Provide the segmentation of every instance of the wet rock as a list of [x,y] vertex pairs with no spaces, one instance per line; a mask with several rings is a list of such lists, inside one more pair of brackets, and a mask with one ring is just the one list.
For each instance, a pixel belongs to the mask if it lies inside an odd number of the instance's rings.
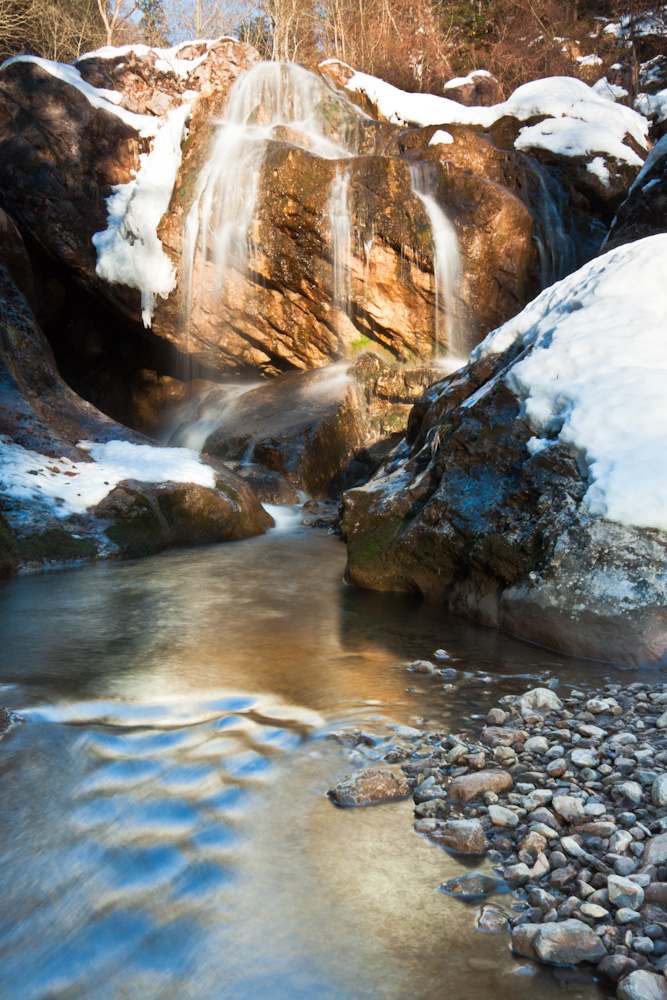
[[606,951],[599,937],[582,920],[570,919],[560,922],[549,922],[535,925],[535,931],[526,931],[527,925],[512,932],[512,949],[519,954],[534,958],[545,963],[555,965],[574,965],[584,961],[593,962],[599,961],[606,955]]
[[637,962],[629,957],[622,955],[615,954],[605,956],[598,965],[596,971],[596,975],[604,982],[614,986],[622,979],[627,976],[637,968]]
[[510,790],[513,786],[513,779],[508,772],[499,769],[479,771],[473,774],[469,774],[453,779],[448,788],[449,798],[454,802],[469,802],[488,791],[496,792],[496,794]]
[[404,798],[410,795],[410,789],[405,779],[391,771],[386,769],[369,768],[354,774],[343,780],[333,787],[327,793],[334,803],[341,806],[361,806],[381,803]]
[[491,904],[483,907],[477,921],[477,929],[483,932],[490,933],[503,933],[509,930],[509,914],[501,907]]
[[429,838],[437,844],[457,853],[476,855],[485,854],[487,847],[487,839],[479,820],[473,819],[469,820],[450,820],[438,826],[428,834]]
[[645,970],[637,970],[632,972],[618,983],[617,990],[618,1000],[667,1000],[667,982],[664,977]]
[[505,880],[480,873],[471,873],[449,879],[441,884],[440,890],[449,895],[454,895],[467,900],[489,895],[495,893],[504,893],[510,891],[510,887]]

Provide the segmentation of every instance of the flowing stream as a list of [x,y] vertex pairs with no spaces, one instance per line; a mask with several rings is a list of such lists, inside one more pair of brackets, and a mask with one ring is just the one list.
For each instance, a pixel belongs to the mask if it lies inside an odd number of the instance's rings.
[[[343,585],[344,545],[320,531],[295,527],[238,543],[167,553],[148,559],[21,577],[0,583],[1,702],[21,711],[27,720],[0,743],[0,839],[3,875],[0,914],[1,995],[8,1000],[364,1000],[555,1000],[563,997],[593,1000],[603,995],[585,972],[544,968],[510,955],[507,937],[475,931],[478,905],[460,903],[436,891],[441,881],[465,870],[464,863],[412,832],[412,802],[340,811],[327,799],[325,790],[353,768],[383,757],[399,724],[455,729],[475,726],[500,695],[543,683],[561,686],[629,677],[610,668],[568,659],[452,618],[409,597],[356,591]],[[460,675],[454,684],[407,673],[406,663],[444,646]],[[345,726],[362,728],[374,744],[353,750],[327,737]]]

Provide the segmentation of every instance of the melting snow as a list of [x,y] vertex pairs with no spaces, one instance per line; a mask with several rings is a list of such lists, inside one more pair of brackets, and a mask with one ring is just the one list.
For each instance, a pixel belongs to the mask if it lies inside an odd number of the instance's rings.
[[151,152],[140,157],[141,166],[136,178],[125,184],[116,186],[112,195],[107,199],[108,226],[105,231],[95,234],[92,239],[97,251],[96,273],[107,282],[123,284],[141,291],[142,318],[145,326],[150,327],[157,296],[167,297],[176,285],[175,270],[157,235],[157,226],[168,208],[181,160],[181,146],[191,105],[186,104],[168,113],[166,121],[156,134]]
[[585,499],[592,513],[623,524],[667,530],[667,396],[665,389],[667,365],[667,234],[660,234],[614,249],[541,293],[524,311],[488,336],[472,353],[473,360],[503,350],[516,343],[533,349],[524,359],[515,363],[504,378],[522,403],[524,415],[536,435],[531,446],[534,451],[558,441],[575,450],[588,470],[588,488]]
[[203,463],[197,453],[188,449],[140,445],[118,440],[102,443],[79,442],[78,447],[90,455],[92,462],[73,462],[63,457],[55,459],[25,448],[7,439],[0,438],[0,494],[25,501],[35,499],[50,508],[52,513],[61,518],[81,513],[100,502],[121,480],[130,479],[148,483],[172,482],[197,484],[209,487],[215,486],[214,470]]

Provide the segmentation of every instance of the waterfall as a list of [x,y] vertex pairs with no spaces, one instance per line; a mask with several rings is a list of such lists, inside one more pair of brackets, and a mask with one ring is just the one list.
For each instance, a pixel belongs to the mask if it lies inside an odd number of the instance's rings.
[[421,200],[430,221],[432,238],[434,279],[435,285],[434,356],[437,356],[439,345],[445,341],[442,335],[442,322],[444,313],[446,339],[450,353],[464,358],[469,350],[456,308],[461,269],[455,228],[435,199],[433,171],[427,163],[415,163],[410,166],[413,193]]
[[350,215],[348,202],[349,170],[344,169],[338,171],[331,185],[329,196],[329,218],[331,231],[333,266],[333,296],[334,320],[338,334],[343,332],[343,318],[347,317],[351,292],[350,285],[349,259],[351,246],[351,236]]
[[568,195],[550,169],[535,158],[523,154],[521,157],[527,189],[524,199],[531,209],[534,219],[534,237],[540,259],[541,285],[544,289],[571,273],[582,263],[573,235],[567,230],[564,223],[569,206]]
[[[352,235],[348,191],[350,180],[349,161],[359,150],[360,124],[367,116],[320,77],[295,64],[259,63],[238,77],[230,91],[225,119],[219,123],[209,156],[199,176],[194,199],[185,221],[183,244],[183,298],[188,330],[195,308],[215,311],[217,303],[203,300],[205,288],[222,298],[236,275],[249,273],[260,250],[255,226],[258,210],[260,176],[268,141],[280,138],[319,157],[340,162],[331,183],[328,201],[333,278],[332,297],[332,326],[340,336],[350,325]],[[465,344],[459,344],[455,304],[459,265],[455,230],[434,198],[432,178],[427,164],[413,164],[410,168],[413,190],[425,208],[431,225],[436,294],[434,332],[436,352],[443,339],[441,326],[445,320],[448,346],[455,353],[465,353]],[[366,275],[369,267],[370,245],[364,246]],[[213,278],[205,272],[213,267]]]

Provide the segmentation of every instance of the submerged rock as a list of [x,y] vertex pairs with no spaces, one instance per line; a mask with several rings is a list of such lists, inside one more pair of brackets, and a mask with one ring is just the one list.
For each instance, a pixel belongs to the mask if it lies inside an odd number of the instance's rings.
[[480,873],[472,873],[449,879],[441,884],[440,888],[445,894],[452,895],[465,899],[472,899],[496,893],[502,893],[510,891],[510,887],[507,882],[502,879]]

